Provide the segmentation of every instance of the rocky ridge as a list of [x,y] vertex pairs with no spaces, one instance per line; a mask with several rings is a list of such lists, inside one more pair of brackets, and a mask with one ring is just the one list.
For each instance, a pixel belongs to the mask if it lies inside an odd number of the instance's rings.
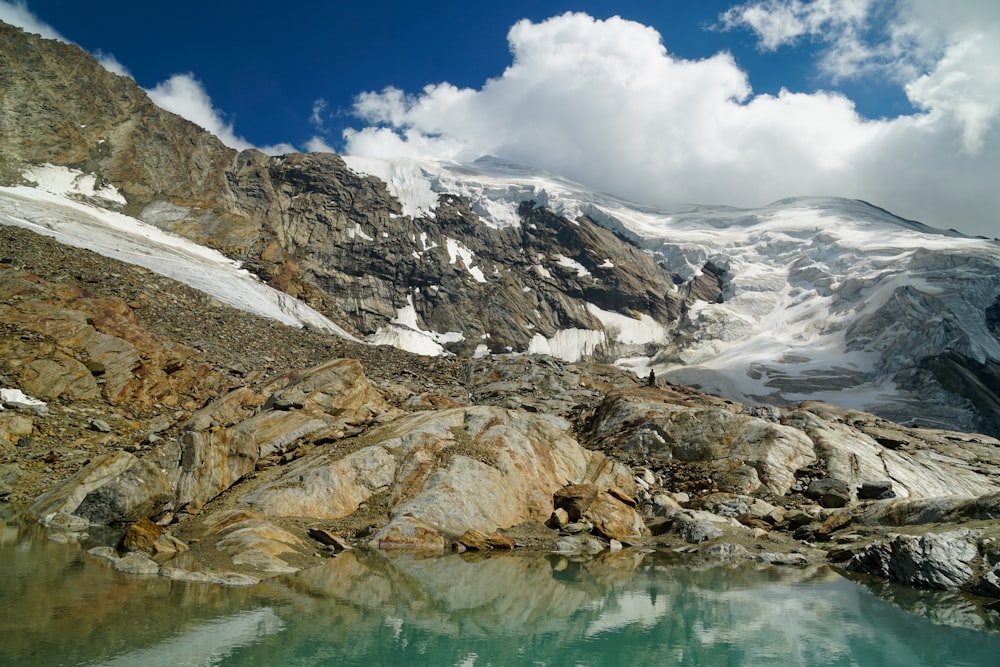
[[[5,288],[2,382],[46,401],[44,407],[13,404],[0,413],[0,490],[9,501],[27,502],[55,539],[93,544],[94,526],[109,525],[120,539],[90,549],[123,571],[235,585],[312,568],[345,549],[494,551],[518,548],[581,555],[617,550],[658,549],[707,560],[796,565],[823,562],[916,585],[1000,597],[996,521],[1000,505],[1000,442],[986,436],[902,427],[873,416],[812,402],[790,409],[745,406],[668,383],[638,379],[613,367],[541,357],[430,358],[301,331],[248,315],[141,270],[5,226],[0,229],[0,268]],[[107,350],[137,350],[121,368],[100,355]],[[42,361],[77,370],[76,375],[36,373]],[[139,299],[155,285],[172,299]],[[95,304],[111,315],[95,318]],[[26,317],[44,307],[45,318]]]

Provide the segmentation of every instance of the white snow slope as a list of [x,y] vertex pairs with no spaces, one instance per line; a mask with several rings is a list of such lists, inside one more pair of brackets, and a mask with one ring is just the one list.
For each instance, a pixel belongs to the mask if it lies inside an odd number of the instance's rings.
[[[1000,245],[994,240],[967,237],[902,219],[861,201],[832,198],[795,198],[752,210],[702,206],[669,211],[638,206],[585,188],[550,174],[485,157],[470,165],[411,159],[390,162],[346,157],[350,167],[385,179],[409,215],[430,214],[440,192],[466,196],[486,225],[519,225],[517,211],[521,202],[532,201],[572,220],[584,214],[603,226],[630,237],[653,254],[672,272],[685,279],[695,277],[709,261],[727,272],[723,303],[697,302],[677,325],[592,309],[602,322],[633,343],[652,342],[662,349],[655,357],[620,359],[618,363],[643,375],[653,368],[656,374],[743,402],[792,403],[807,399],[823,400],[904,420],[919,414],[923,423],[955,425],[954,411],[962,406],[927,404],[941,399],[913,389],[919,360],[951,350],[978,361],[1000,360],[1000,345],[986,325],[985,310],[1000,300]],[[573,360],[593,347],[601,334],[572,330],[532,342],[531,351],[547,352]],[[908,390],[897,386],[905,378]]]
[[103,255],[140,266],[183,283],[208,294],[231,306],[298,327],[308,327],[356,340],[339,326],[313,309],[291,297],[260,282],[258,278],[220,253],[104,207],[124,203],[117,192],[109,188],[95,190],[93,176],[61,167],[46,166],[36,168],[25,176],[38,183],[37,187],[0,187],[0,224],[18,226],[52,237],[65,244],[91,250]]

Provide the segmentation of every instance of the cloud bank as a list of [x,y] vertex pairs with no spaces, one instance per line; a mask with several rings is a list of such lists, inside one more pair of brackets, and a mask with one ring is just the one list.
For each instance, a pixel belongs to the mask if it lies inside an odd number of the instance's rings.
[[738,5],[720,17],[720,28],[753,31],[762,50],[774,50],[806,38],[821,43],[817,69],[831,81],[877,75],[899,83],[918,113],[872,120],[859,115],[850,99],[837,92],[754,94],[748,74],[725,52],[700,61],[671,56],[655,29],[616,17],[601,21],[580,13],[569,13],[538,23],[520,21],[507,35],[513,60],[504,72],[475,89],[435,83],[412,95],[393,88],[359,95],[353,111],[368,126],[345,131],[346,153],[367,156],[428,156],[465,161],[488,153],[555,172],[596,188],[648,204],[709,203],[755,206],[792,195],[836,195],[866,199],[900,214],[933,224],[991,236],[1000,234],[995,211],[1000,209],[1000,194],[994,184],[1000,165],[997,125],[1000,103],[1000,5],[992,2],[912,0],[890,3],[861,0],[769,0]]

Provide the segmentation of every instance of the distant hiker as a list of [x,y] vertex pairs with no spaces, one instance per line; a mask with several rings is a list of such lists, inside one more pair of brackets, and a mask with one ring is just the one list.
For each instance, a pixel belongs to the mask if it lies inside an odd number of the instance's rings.
[[656,386],[656,381],[655,372],[651,369],[649,374],[647,378],[647,383],[646,383],[648,387],[652,387]]

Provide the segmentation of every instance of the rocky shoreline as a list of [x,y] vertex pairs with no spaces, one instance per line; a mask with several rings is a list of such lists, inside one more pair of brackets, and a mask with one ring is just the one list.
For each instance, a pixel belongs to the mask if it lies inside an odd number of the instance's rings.
[[614,550],[662,550],[710,560],[799,566],[820,563],[918,586],[1000,599],[1000,442],[987,436],[903,427],[867,414],[811,402],[791,408],[744,406],[677,385],[636,378],[614,367],[523,356],[428,358],[285,327],[235,310],[154,274],[17,229],[0,227],[0,383],[46,404],[8,401],[0,415],[0,500],[27,505],[58,540],[78,540],[95,525],[113,526],[117,541],[91,550],[121,570],[239,586],[313,567],[346,549],[488,552],[515,549],[557,552],[576,559]]

